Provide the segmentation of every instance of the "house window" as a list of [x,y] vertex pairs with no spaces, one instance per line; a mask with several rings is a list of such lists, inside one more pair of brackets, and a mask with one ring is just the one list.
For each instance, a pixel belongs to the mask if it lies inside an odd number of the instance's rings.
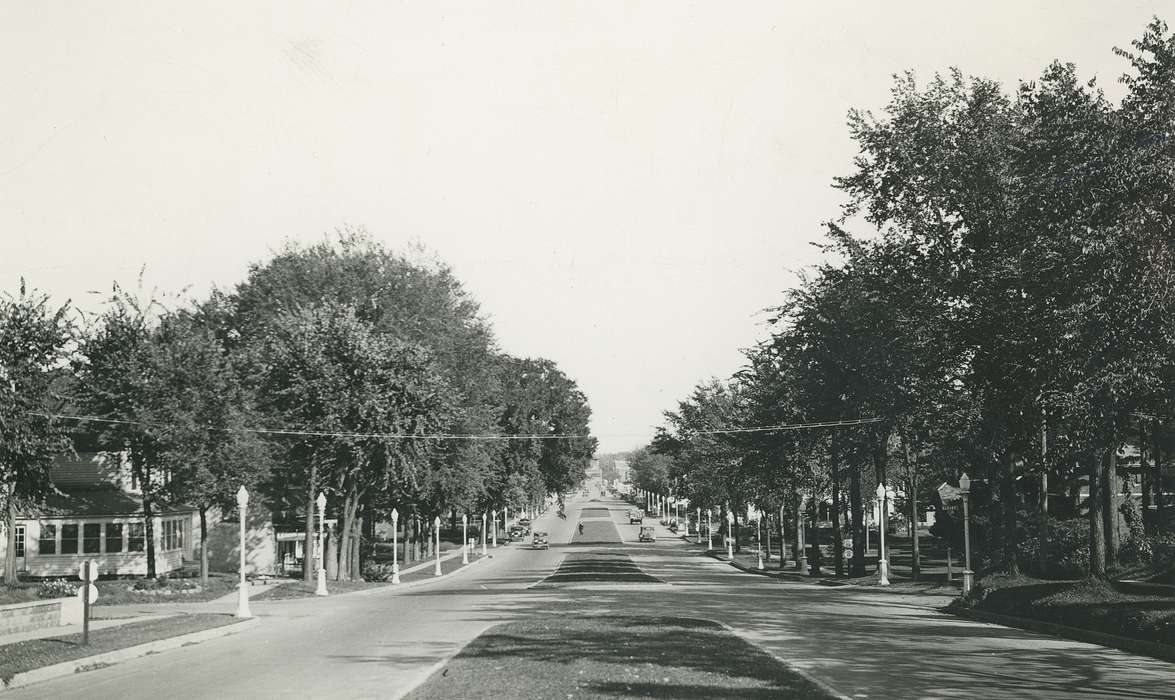
[[145,548],[144,528],[144,524],[140,522],[129,523],[128,540],[128,551],[135,552],[143,552]]
[[23,558],[25,555],[25,525],[18,525],[14,527],[15,539],[15,558]]
[[120,523],[108,523],[106,526],[106,546],[105,551],[108,553],[118,553],[123,551],[123,525]]
[[79,546],[79,526],[75,523],[63,524],[61,528],[61,554],[77,554]]
[[163,534],[162,538],[163,550],[174,550],[181,549],[183,545],[183,522],[180,520],[169,520],[163,522]]
[[101,553],[101,534],[102,525],[99,523],[87,523],[83,525],[83,553],[90,554]]
[[41,555],[57,555],[57,541],[56,543],[57,528],[55,524],[42,524],[40,530],[40,535],[38,543],[38,553]]

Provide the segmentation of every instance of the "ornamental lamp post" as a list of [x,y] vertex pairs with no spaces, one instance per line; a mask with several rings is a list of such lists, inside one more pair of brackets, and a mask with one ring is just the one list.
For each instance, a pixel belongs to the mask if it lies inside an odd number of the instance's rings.
[[696,544],[700,544],[700,534],[701,512],[700,507],[696,507],[696,525],[697,523],[696,532]]
[[887,552],[885,544],[887,490],[884,484],[879,484],[877,488],[876,493],[878,499],[879,515],[879,558],[878,563],[879,581],[879,585],[884,586],[889,586],[888,573],[888,569]]
[[491,512],[492,518],[492,544],[494,548],[497,548],[498,546],[496,534],[497,534],[497,511],[496,509]]
[[237,493],[237,502],[239,510],[239,545],[240,549],[239,562],[238,606],[235,617],[242,618],[248,618],[252,617],[249,607],[245,568],[246,561],[245,548],[245,533],[247,510],[249,495],[245,486],[241,485]]
[[440,518],[438,514],[434,519],[435,547],[435,563],[434,576],[438,576],[442,575],[441,562],[440,539]]
[[400,584],[398,558],[398,545],[397,541],[398,521],[399,516],[397,509],[393,508],[391,512],[393,531],[393,554],[392,577],[391,582],[394,584]]
[[711,550],[713,549],[713,544],[712,540],[713,534],[712,521],[712,517],[713,507],[707,509],[707,523],[708,545],[708,549]]
[[761,517],[756,520],[757,525],[756,536],[758,543],[758,557],[757,568],[760,570],[764,569],[763,554],[761,527]]
[[959,484],[960,494],[962,498],[964,513],[964,534],[965,556],[962,590],[964,595],[968,594],[972,589],[974,581],[974,573],[971,568],[971,564],[969,540],[969,488],[971,484],[971,480],[965,473],[960,477]]
[[468,522],[467,514],[462,514],[462,526],[463,530],[462,549],[462,561],[463,565],[469,563],[468,553],[469,547],[469,541],[467,535],[467,526]]
[[324,548],[325,509],[326,503],[326,498],[324,493],[320,491],[316,503],[318,507],[319,523],[317,557],[318,566],[317,573],[317,582],[316,595],[323,596],[328,595],[326,584]]
[[487,525],[487,513],[483,510],[481,534],[481,554],[483,557],[487,555],[487,542],[486,544],[487,535],[486,531]]
[[728,560],[733,562],[733,539],[732,530],[734,519],[734,515],[727,506],[726,518],[728,531],[727,532],[727,538]]

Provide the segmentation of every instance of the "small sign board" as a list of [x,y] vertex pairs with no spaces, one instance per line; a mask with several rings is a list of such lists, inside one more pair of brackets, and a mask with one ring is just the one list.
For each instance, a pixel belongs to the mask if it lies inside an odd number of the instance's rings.
[[79,580],[92,582],[98,580],[98,570],[96,562],[91,560],[83,561],[79,569],[78,576]]
[[[95,603],[99,594],[98,589],[94,584],[90,583],[91,584],[84,585],[78,588],[77,597],[84,602],[87,602],[91,605]],[[83,598],[83,594],[88,592],[88,601]]]
[[844,558],[848,559],[852,559],[853,557],[853,552],[851,548],[848,548],[844,549],[843,554]]

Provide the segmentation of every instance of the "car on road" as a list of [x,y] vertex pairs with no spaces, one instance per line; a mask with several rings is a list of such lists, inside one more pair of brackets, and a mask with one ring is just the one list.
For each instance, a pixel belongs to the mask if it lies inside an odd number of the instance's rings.
[[638,540],[640,542],[655,542],[656,540],[654,529],[652,526],[643,526],[640,528]]
[[636,509],[630,509],[628,512],[629,524],[639,524],[643,522],[644,514],[642,510]]
[[525,528],[515,525],[509,530],[509,539],[513,542],[520,542],[525,540],[527,532]]
[[522,518],[518,521],[517,525],[523,528],[525,532],[529,534],[531,530],[531,520],[528,518]]
[[536,531],[533,534],[532,547],[535,549],[549,549],[549,538],[548,533],[544,532]]

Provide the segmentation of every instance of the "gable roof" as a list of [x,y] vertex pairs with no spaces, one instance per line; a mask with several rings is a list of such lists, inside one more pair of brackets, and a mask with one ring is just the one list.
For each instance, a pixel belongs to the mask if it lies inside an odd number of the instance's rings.
[[99,486],[116,485],[121,482],[122,470],[121,462],[117,454],[96,452],[82,452],[75,454],[63,454],[55,456],[50,469],[50,478],[54,484],[65,487],[84,486]]
[[[29,517],[93,517],[142,516],[142,498],[115,488],[76,488],[74,489],[59,489],[49,495],[41,505],[30,510]],[[189,514],[195,509],[189,506],[157,503],[154,509],[156,515]]]

